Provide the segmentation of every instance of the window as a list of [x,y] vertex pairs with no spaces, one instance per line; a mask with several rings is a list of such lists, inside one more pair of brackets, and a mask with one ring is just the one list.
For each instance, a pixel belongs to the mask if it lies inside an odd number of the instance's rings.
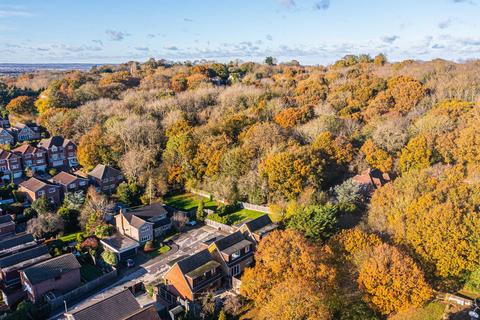
[[80,186],[85,186],[86,185],[86,181],[81,180],[79,183]]
[[42,159],[40,159],[38,160],[37,161],[38,164],[43,164],[44,162],[44,160]]
[[40,197],[44,195],[46,193],[42,190],[38,191],[38,196],[40,196]]
[[57,151],[57,147],[56,146],[52,146],[51,150],[52,152],[56,152]]
[[248,253],[250,250],[250,246],[249,244],[246,248],[245,246],[245,253]]
[[71,146],[68,146],[68,150],[73,150],[73,146],[69,145]]
[[236,252],[232,254],[232,260],[237,259],[239,256],[240,258],[240,250],[236,251]]
[[73,183],[69,185],[68,188],[73,189],[77,186]]
[[55,188],[49,188],[48,191],[50,193],[55,193]]
[[231,271],[231,275],[234,276],[235,276],[241,273],[240,265],[236,265],[232,267]]

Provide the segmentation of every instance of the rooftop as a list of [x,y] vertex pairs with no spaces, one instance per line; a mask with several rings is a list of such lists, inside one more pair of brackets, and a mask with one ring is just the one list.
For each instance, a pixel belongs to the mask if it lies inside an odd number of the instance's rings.
[[120,233],[116,233],[112,236],[101,240],[101,242],[105,244],[111,248],[119,252],[133,248],[138,247],[140,247],[139,246],[138,242],[134,241],[134,240],[120,234]]
[[149,205],[129,210],[127,211],[130,213],[137,216],[147,218],[154,217],[167,215],[168,213],[163,204],[161,203],[156,203]]
[[206,263],[187,273],[185,275],[193,279],[203,275],[206,272],[213,269],[221,265],[216,261],[212,260]]
[[93,170],[88,173],[88,175],[96,178],[101,180],[107,177],[122,175],[121,171],[116,169],[112,167],[101,164],[98,164]]
[[35,192],[47,186],[55,187],[59,187],[58,186],[44,181],[34,177],[31,177],[31,178],[27,180],[20,183],[19,186],[23,187],[27,189]]
[[77,269],[80,269],[81,265],[73,254],[69,253],[54,258],[44,262],[34,265],[23,270],[23,272],[31,284],[34,285],[61,275]]
[[0,253],[2,253],[10,251],[13,249],[19,248],[22,246],[29,246],[36,245],[36,243],[34,240],[33,236],[30,234],[22,234],[24,235],[19,235],[0,241]]
[[20,252],[4,257],[0,259],[0,268],[4,270],[4,271],[8,271],[11,267],[20,268],[25,265],[32,265],[33,263],[37,263],[51,258],[47,245],[42,245],[37,247]]
[[73,182],[74,182],[78,179],[84,179],[77,176],[67,172],[63,171],[52,177],[52,179],[53,182],[58,183],[64,185],[68,185]]
[[197,270],[210,262],[214,261],[208,249],[203,249],[205,250],[200,251],[181,260],[176,262],[178,265],[183,274],[187,275],[188,274],[193,271]]
[[0,216],[0,224],[10,223],[14,221],[13,220],[11,216],[11,215],[6,214],[8,215],[4,215]]
[[[129,317],[142,310],[134,296],[127,288],[125,290],[107,297],[101,300],[93,302],[76,310],[69,311],[65,314],[75,320],[98,320],[131,319]],[[135,318],[139,320],[143,318]]]
[[67,139],[62,138],[64,137],[58,136],[54,136],[47,139],[43,139],[38,143],[38,147],[42,147],[48,149],[54,146],[58,147],[61,146],[65,147],[67,144],[71,142],[71,140]]

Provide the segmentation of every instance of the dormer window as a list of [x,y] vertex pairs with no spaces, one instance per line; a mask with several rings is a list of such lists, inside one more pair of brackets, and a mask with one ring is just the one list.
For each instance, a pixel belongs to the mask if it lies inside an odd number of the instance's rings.
[[239,258],[241,254],[239,249],[237,252],[236,250],[236,252],[232,254],[232,258],[233,260]]

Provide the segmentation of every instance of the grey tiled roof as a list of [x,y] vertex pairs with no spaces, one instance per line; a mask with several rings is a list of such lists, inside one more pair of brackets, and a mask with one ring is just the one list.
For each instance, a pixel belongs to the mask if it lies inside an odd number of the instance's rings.
[[69,253],[60,256],[24,269],[23,271],[26,277],[32,285],[34,285],[61,275],[69,272],[73,270],[80,269],[81,265],[73,254]]
[[32,235],[30,234],[23,234],[25,235],[20,235],[12,237],[2,241],[0,241],[0,252],[6,250],[10,249],[14,247],[29,243],[34,243],[34,239]]
[[112,236],[101,240],[101,242],[102,242],[113,248],[118,251],[119,251],[130,248],[139,247],[139,246],[138,242],[131,239],[118,233],[116,233]]
[[261,216],[246,223],[247,228],[251,231],[249,232],[254,232],[263,228],[267,226],[268,225],[272,225],[276,226],[277,225],[273,224],[268,214],[266,214]]
[[222,251],[243,241],[245,238],[241,232],[237,231],[225,237],[215,241],[214,243],[219,250]]
[[141,310],[140,304],[137,301],[131,292],[127,289],[99,301],[66,313],[67,315],[71,315],[74,320],[117,320],[126,319],[130,316]]
[[163,204],[159,203],[155,203],[153,204],[134,209],[127,211],[130,213],[137,216],[146,218],[167,215],[168,213]]
[[101,180],[108,177],[115,177],[122,174],[122,172],[112,167],[101,164],[98,164],[93,170],[88,173],[88,175],[96,178]]
[[0,216],[0,224],[9,223],[7,222],[12,222],[13,220],[11,216],[7,214],[7,215]]
[[5,269],[3,268],[9,267],[28,260],[33,259],[40,257],[44,255],[49,255],[49,251],[47,245],[42,245],[37,247],[20,252],[4,257],[0,259],[0,268]]
[[209,249],[205,249],[197,253],[189,256],[177,262],[178,265],[183,274],[186,274],[192,271],[197,269],[202,266],[205,265],[210,262],[214,260],[213,259],[211,255],[208,250]]

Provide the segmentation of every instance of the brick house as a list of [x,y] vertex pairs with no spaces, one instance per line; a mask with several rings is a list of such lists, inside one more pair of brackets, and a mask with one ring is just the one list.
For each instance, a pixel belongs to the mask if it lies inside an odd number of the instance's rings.
[[0,128],[0,144],[7,145],[13,145],[15,142],[15,138],[13,133],[9,130],[4,128]]
[[36,247],[20,252],[1,258],[0,259],[0,289],[2,293],[3,301],[9,306],[16,304],[20,299],[24,298],[25,294],[20,281],[20,271],[33,265],[47,260],[51,258],[47,245],[41,245]]
[[53,177],[50,181],[60,186],[62,190],[62,195],[63,195],[69,192],[80,192],[85,191],[88,187],[88,180],[70,173],[62,171]]
[[134,215],[146,221],[153,223],[153,237],[155,238],[163,235],[171,229],[172,225],[171,219],[168,216],[169,214],[164,205],[160,203],[153,203],[153,204],[133,209],[128,209],[124,210],[126,215]]
[[25,195],[27,200],[31,203],[36,200],[43,196],[44,196],[56,206],[61,203],[61,188],[60,186],[43,181],[34,177],[20,183],[18,191]]
[[0,238],[3,238],[7,236],[15,234],[15,223],[12,218],[12,216],[7,214],[8,215],[4,215],[0,216]]
[[130,290],[124,288],[124,290],[89,304],[69,311],[64,314],[67,320],[111,320],[115,319],[128,320],[161,320],[154,306],[146,307],[142,307],[131,292]]
[[76,154],[77,147],[71,140],[58,136],[54,136],[47,139],[43,139],[38,143],[38,147],[47,151],[48,165],[51,167],[77,167],[78,165]]
[[132,214],[126,212],[122,212],[115,216],[115,224],[117,229],[119,233],[123,235],[131,238],[140,243],[144,243],[148,241],[152,241],[154,239],[153,228],[154,223],[145,220]]
[[40,302],[46,293],[53,290],[58,291],[63,294],[80,286],[81,282],[80,270],[81,265],[73,254],[68,253],[34,265],[27,268],[21,271],[20,274],[21,281],[24,288],[27,292],[28,298],[34,303]]
[[2,175],[2,179],[7,180],[14,178],[20,178],[23,174],[22,166],[21,161],[22,158],[18,155],[14,153],[4,150],[0,150],[0,174]]
[[41,137],[41,132],[40,128],[37,124],[32,122],[27,122],[29,123],[18,123],[12,127],[11,131],[13,132],[15,137],[18,142],[30,141],[35,140],[39,140]]
[[254,219],[249,219],[237,225],[236,224],[236,229],[243,233],[244,235],[256,245],[260,242],[260,240],[264,237],[270,232],[278,228],[278,225],[273,223],[270,218],[268,214],[266,214],[261,216]]
[[93,170],[88,173],[88,177],[91,184],[95,186],[97,192],[100,192],[109,194],[113,193],[116,188],[123,180],[123,175],[121,171],[106,165],[98,164]]
[[215,290],[221,287],[222,283],[222,268],[220,263],[213,258],[208,249],[203,250],[190,256],[180,258],[171,262],[171,266],[164,276],[165,284],[167,290],[183,300],[193,302],[200,298],[202,294],[210,290]]
[[12,152],[21,157],[23,168],[30,168],[34,172],[40,171],[41,172],[45,172],[47,168],[47,154],[46,150],[40,149],[32,146],[28,144],[24,144],[12,150]]
[[249,240],[239,230],[227,236],[217,240],[210,244],[208,249],[214,259],[220,264],[225,275],[227,275],[227,279],[230,285],[232,285],[232,278],[239,278],[240,274],[242,274],[245,268],[253,264],[253,254],[254,250],[253,243]]

